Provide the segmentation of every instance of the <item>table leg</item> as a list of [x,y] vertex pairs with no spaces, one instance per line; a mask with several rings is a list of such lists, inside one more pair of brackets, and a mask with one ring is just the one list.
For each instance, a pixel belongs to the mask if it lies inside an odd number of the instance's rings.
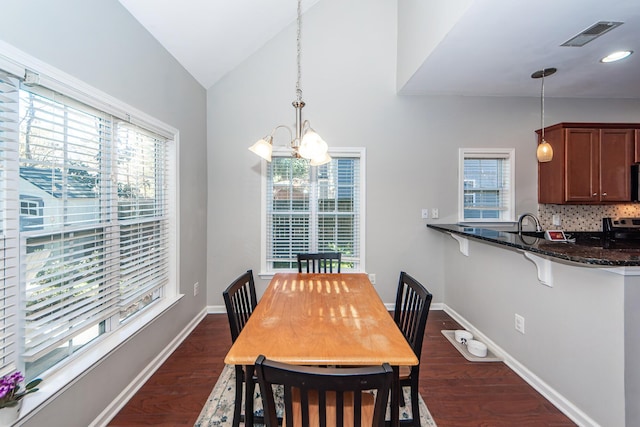
[[390,423],[391,427],[399,427],[399,397],[401,392],[399,378],[399,366],[392,366],[393,374],[393,380],[391,390],[390,415]]
[[255,384],[253,379],[254,375],[254,365],[245,365],[245,414],[244,421],[245,427],[253,427],[254,423],[254,407],[253,409],[254,398],[253,394],[255,389]]

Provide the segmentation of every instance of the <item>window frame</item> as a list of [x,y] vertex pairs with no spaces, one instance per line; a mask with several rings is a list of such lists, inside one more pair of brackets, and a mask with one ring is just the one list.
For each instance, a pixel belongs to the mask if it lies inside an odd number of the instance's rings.
[[[67,387],[174,305],[184,296],[179,291],[180,239],[179,235],[180,211],[175,207],[180,206],[180,198],[177,190],[180,186],[179,159],[180,134],[179,130],[120,100],[46,63],[23,52],[0,39],[0,69],[21,79],[36,79],[34,83],[61,94],[69,98],[151,131],[168,139],[167,172],[168,179],[166,193],[170,200],[168,208],[169,225],[168,239],[169,255],[167,260],[168,282],[164,287],[161,299],[136,315],[121,322],[114,319],[107,320],[111,323],[111,331],[98,338],[92,346],[81,350],[50,368],[40,376],[47,379],[39,387],[39,392],[31,395],[23,400],[22,421],[28,420],[38,407]],[[19,211],[20,203],[16,188],[14,199]],[[13,173],[14,179],[18,179],[17,168]],[[16,306],[14,314],[21,316]],[[15,342],[22,340],[21,335]],[[18,223],[17,216],[13,222]],[[21,243],[18,242],[17,252]]]
[[[330,147],[328,151],[329,155],[333,158],[346,157],[355,157],[359,158],[360,164],[359,170],[360,176],[360,187],[359,198],[360,202],[359,211],[360,217],[359,232],[359,243],[360,249],[359,268],[352,272],[366,272],[365,259],[366,242],[365,240],[366,220],[366,149],[363,147]],[[267,244],[267,191],[268,179],[267,175],[268,163],[266,160],[261,160],[261,241],[260,268],[259,278],[269,279],[279,272],[297,272],[297,269],[282,270],[273,270],[268,268],[267,255],[268,251]],[[291,156],[291,149],[284,146],[274,146],[272,152],[272,157],[284,157]]]
[[[458,221],[461,223],[507,223],[515,221],[515,148],[459,148],[458,177]],[[486,158],[490,159],[495,158],[505,158],[509,163],[509,184],[508,199],[504,205],[506,209],[500,218],[465,218],[465,183],[470,180],[465,180],[464,167],[465,159]]]

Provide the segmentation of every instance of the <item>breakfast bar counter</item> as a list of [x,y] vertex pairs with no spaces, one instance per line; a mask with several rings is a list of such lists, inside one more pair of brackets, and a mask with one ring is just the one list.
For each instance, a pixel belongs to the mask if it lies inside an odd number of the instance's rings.
[[640,247],[603,244],[602,233],[598,232],[568,232],[576,241],[560,242],[549,241],[530,232],[524,232],[521,236],[515,231],[493,228],[489,226],[456,224],[428,224],[427,227],[438,231],[451,234],[453,238],[462,239],[467,238],[505,247],[526,252],[555,261],[583,264],[594,267],[640,267]]

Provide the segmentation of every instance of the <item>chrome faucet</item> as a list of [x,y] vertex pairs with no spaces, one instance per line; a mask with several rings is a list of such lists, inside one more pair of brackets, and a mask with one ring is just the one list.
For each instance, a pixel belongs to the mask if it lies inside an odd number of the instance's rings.
[[529,217],[533,219],[535,223],[537,232],[541,232],[542,228],[539,220],[536,216],[531,213],[525,213],[521,215],[520,214],[518,221],[518,233],[521,234],[522,232],[522,224],[525,217]]

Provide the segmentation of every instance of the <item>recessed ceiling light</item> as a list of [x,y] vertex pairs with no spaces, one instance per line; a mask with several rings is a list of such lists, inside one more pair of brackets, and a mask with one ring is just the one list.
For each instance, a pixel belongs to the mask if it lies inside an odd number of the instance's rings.
[[627,50],[623,51],[618,51],[610,54],[600,60],[601,62],[606,63],[618,61],[628,57],[629,56],[633,53],[633,51]]

